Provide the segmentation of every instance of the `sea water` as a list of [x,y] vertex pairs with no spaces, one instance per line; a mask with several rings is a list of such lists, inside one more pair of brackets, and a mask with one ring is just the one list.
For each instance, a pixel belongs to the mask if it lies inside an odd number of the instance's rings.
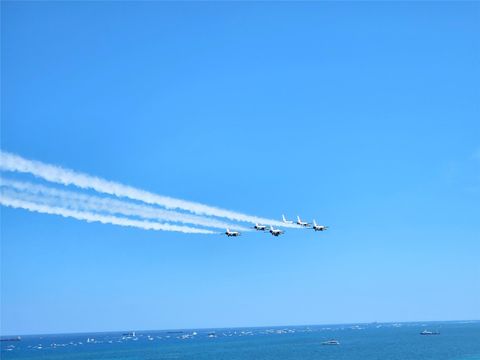
[[[76,334],[40,335],[22,336],[21,341],[1,341],[1,359],[31,359],[54,360],[95,359],[110,360],[213,359],[245,360],[250,359],[327,359],[357,360],[375,359],[406,360],[410,359],[433,360],[480,360],[480,321],[457,322],[365,324],[247,328],[209,329],[196,329],[168,331],[148,331]],[[421,330],[440,331],[439,335],[420,335]],[[332,339],[338,340],[341,345],[322,345],[322,342]]]

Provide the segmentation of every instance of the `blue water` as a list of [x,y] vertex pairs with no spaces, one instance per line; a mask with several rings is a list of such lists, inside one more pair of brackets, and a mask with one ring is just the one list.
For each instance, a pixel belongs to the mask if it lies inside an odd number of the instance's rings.
[[[153,331],[137,331],[135,336],[125,336],[121,333],[103,333],[23,336],[20,342],[1,342],[1,359],[67,359],[110,359],[127,360],[140,359],[144,360],[177,359],[228,359],[234,360],[257,359],[343,359],[354,360],[359,359],[406,360],[410,359],[435,360],[475,360],[480,359],[480,322],[467,322],[375,324],[255,328],[196,330],[185,330],[181,332]],[[440,331],[440,335],[430,336],[422,336],[418,333],[424,329]],[[341,343],[337,346],[321,345],[321,341],[336,339]]]

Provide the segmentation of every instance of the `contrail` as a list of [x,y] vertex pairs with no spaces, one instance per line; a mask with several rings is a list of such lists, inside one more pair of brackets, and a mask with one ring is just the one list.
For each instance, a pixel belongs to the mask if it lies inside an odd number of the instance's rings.
[[28,199],[34,202],[76,210],[84,211],[105,212],[112,214],[119,214],[127,216],[133,216],[160,221],[164,221],[177,222],[221,229],[230,228],[242,231],[249,231],[250,229],[230,223],[223,222],[216,219],[166,210],[147,205],[142,205],[115,199],[82,194],[77,192],[62,190],[51,187],[13,180],[8,179],[1,177],[0,182],[2,188],[9,188],[35,195]]
[[150,204],[154,204],[162,206],[168,209],[180,209],[191,212],[198,215],[207,215],[225,218],[236,221],[252,223],[260,223],[271,225],[289,227],[296,227],[295,225],[287,224],[276,220],[248,215],[228,210],[188,201],[159,195],[146,191],[86,174],[67,169],[53,165],[43,163],[39,161],[29,160],[17,155],[2,151],[0,151],[0,170],[16,172],[28,173],[48,181],[66,185],[73,185],[85,189],[92,189],[98,192],[113,195],[119,197],[126,197],[134,200],[138,200]]
[[21,208],[29,211],[41,213],[58,215],[69,218],[73,218],[89,222],[99,222],[105,224],[110,224],[128,227],[140,228],[147,230],[158,230],[178,232],[194,234],[215,234],[215,232],[208,230],[189,227],[158,223],[146,221],[136,220],[113,216],[102,215],[90,212],[73,210],[41,204],[39,204],[2,194],[0,198],[0,204],[6,206],[14,208]]

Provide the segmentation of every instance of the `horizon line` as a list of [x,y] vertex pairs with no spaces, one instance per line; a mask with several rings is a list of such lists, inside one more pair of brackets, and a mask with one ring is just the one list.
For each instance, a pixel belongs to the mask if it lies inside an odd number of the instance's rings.
[[156,332],[169,331],[192,330],[202,330],[225,329],[243,329],[266,328],[297,327],[324,326],[356,325],[387,324],[399,324],[428,323],[468,322],[473,323],[480,322],[480,319],[457,319],[453,320],[425,320],[403,321],[381,321],[359,322],[350,322],[328,323],[308,324],[274,325],[239,326],[204,327],[171,328],[159,329],[133,329],[92,331],[70,332],[39,333],[35,334],[29,333],[21,334],[21,333],[1,335],[0,333],[0,338],[23,336],[27,337],[32,336],[41,336],[87,334],[118,333],[126,331],[145,332],[152,331]]

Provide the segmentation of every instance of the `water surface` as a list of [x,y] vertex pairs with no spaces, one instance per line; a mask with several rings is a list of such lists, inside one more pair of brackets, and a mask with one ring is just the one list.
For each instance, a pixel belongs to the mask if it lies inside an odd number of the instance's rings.
[[[250,359],[265,359],[272,360],[295,359],[356,360],[375,359],[406,360],[411,359],[434,360],[480,360],[480,321],[473,322],[452,322],[384,324],[376,323],[370,324],[276,327],[267,328],[195,329],[171,331],[137,331],[133,334],[128,332],[23,336],[21,341],[1,342],[1,358],[7,360],[11,359],[74,360],[84,359],[127,360],[196,359],[200,360],[215,359],[243,360]],[[425,329],[439,331],[441,335],[423,336],[418,333]],[[341,345],[333,346],[320,344],[328,339],[337,339]]]

